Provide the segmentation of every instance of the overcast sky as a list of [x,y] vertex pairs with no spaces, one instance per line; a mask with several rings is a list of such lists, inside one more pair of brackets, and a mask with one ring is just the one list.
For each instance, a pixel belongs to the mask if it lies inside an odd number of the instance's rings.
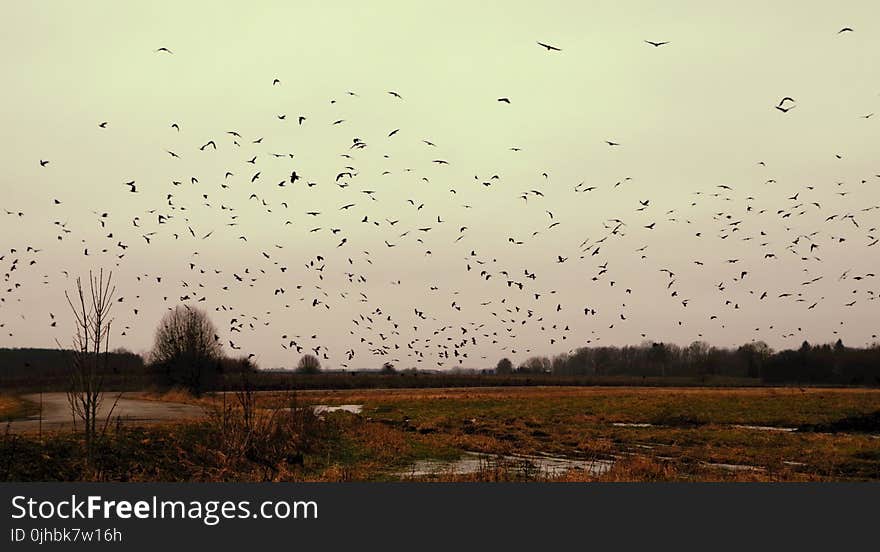
[[228,354],[253,353],[262,368],[290,365],[315,346],[326,367],[378,367],[387,359],[399,367],[486,367],[507,355],[517,363],[534,354],[554,355],[583,345],[636,344],[646,340],[734,345],[762,338],[775,348],[843,338],[846,344],[865,345],[877,334],[880,196],[880,72],[880,6],[875,2],[631,2],[603,2],[263,2],[229,6],[212,2],[18,2],[6,6],[0,52],[4,74],[0,232],[0,325],[0,347],[53,346],[73,332],[63,293],[91,269],[113,270],[118,298],[112,347],[149,351],[156,324],[166,310],[182,301],[209,311]]

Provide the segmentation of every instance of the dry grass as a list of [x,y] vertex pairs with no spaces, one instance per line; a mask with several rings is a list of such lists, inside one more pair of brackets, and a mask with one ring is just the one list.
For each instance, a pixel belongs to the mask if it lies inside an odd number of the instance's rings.
[[[424,479],[450,481],[769,481],[880,480],[880,438],[872,434],[764,431],[735,425],[795,426],[833,422],[840,419],[880,411],[880,390],[867,389],[769,388],[611,388],[533,387],[519,388],[418,389],[321,391],[298,391],[295,410],[273,410],[290,406],[291,395],[277,392],[249,393],[244,405],[236,392],[195,398],[182,391],[140,394],[142,398],[198,404],[216,412],[204,422],[154,427],[146,444],[123,444],[121,456],[135,459],[101,476],[113,480],[121,476],[138,480],[249,481],[257,480],[352,481],[401,479],[413,462],[430,459],[455,460],[466,450],[494,455],[517,454],[550,454],[565,458],[615,460],[610,470],[597,476],[575,469],[554,477],[493,462],[470,474],[439,473]],[[312,413],[306,405],[364,404],[363,414],[331,413],[309,431],[318,437],[309,445],[285,449],[283,444],[297,434],[296,428],[280,429],[273,421],[280,412]],[[645,427],[618,426],[620,422],[653,424]]]
[[[880,439],[868,434],[761,431],[734,425],[794,426],[838,419],[880,410],[880,390],[841,389],[755,388],[744,389],[594,388],[495,388],[487,389],[411,390],[378,390],[301,393],[302,400],[318,404],[365,404],[364,415],[369,424],[379,424],[409,437],[410,443],[421,443],[428,457],[453,449],[497,454],[548,453],[566,457],[609,458],[630,455],[605,476],[628,480],[745,480],[880,479]],[[710,464],[750,465],[754,470],[726,470]],[[510,474],[466,475],[504,481]],[[613,424],[622,422],[655,424],[648,427],[620,427]],[[276,399],[270,394],[261,395],[260,402],[268,407]],[[598,479],[575,473],[572,477]]]
[[[491,402],[515,404],[554,401],[561,409],[580,408],[585,412],[611,422],[662,422],[663,417],[688,416],[702,422],[777,425],[797,425],[821,420],[832,421],[844,416],[880,410],[880,389],[846,388],[700,388],[570,387],[519,387],[513,388],[377,389],[327,391],[323,390],[298,391],[299,399],[308,404],[362,404],[366,405],[452,403],[458,404]],[[258,403],[265,407],[276,407],[285,394],[277,392],[259,392]],[[211,400],[184,398],[185,403]],[[162,399],[155,394],[144,398]]]

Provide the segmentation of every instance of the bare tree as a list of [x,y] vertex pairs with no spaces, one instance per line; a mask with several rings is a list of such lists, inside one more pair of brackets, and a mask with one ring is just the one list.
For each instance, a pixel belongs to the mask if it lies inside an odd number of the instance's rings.
[[549,358],[545,357],[535,356],[526,360],[518,369],[519,372],[536,374],[543,373],[549,373],[552,368],[552,364]]
[[[88,292],[84,288],[80,277],[76,278],[76,296],[72,299],[66,290],[65,296],[75,318],[76,328],[73,343],[70,367],[70,380],[67,395],[75,427],[78,419],[83,425],[87,462],[92,460],[95,441],[98,435],[98,414],[104,399],[104,377],[108,373],[109,361],[109,340],[112,321],[110,314],[115,288],[112,284],[112,271],[105,279],[102,269],[97,277],[90,271],[89,275]],[[109,421],[116,403],[105,418]],[[102,431],[106,430],[107,422]]]
[[300,359],[296,369],[298,373],[307,374],[316,374],[320,372],[321,368],[320,360],[315,356],[311,354],[305,354]]
[[503,375],[510,374],[513,372],[513,365],[510,359],[506,358],[502,358],[496,366],[495,373]]
[[222,355],[222,351],[215,327],[204,311],[185,305],[178,305],[163,317],[156,332],[154,347],[151,353],[151,362],[163,371],[167,383],[184,385],[194,393],[202,393],[209,377],[213,376]]

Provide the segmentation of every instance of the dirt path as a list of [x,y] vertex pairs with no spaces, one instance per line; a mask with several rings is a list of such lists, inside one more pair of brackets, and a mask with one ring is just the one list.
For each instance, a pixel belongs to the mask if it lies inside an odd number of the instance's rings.
[[[204,415],[203,409],[197,406],[178,403],[127,398],[123,395],[113,409],[111,423],[116,423],[117,418],[123,423],[148,423],[183,420],[198,418]],[[14,420],[10,423],[10,429],[15,432],[38,431],[42,419],[42,429],[47,430],[71,429],[73,427],[70,407],[65,393],[43,393],[42,398],[42,413],[26,418]],[[109,392],[105,397],[98,414],[99,423],[103,423],[112,407],[117,395]],[[23,395],[23,398],[37,405],[41,402],[40,394]]]

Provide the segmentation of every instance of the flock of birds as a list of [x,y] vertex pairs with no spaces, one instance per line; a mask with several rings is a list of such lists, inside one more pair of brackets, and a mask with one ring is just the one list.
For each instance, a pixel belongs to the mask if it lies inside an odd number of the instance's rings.
[[[419,197],[418,186],[404,199],[383,189],[382,178],[393,173],[407,175],[428,188],[448,187],[440,171],[452,162],[432,139],[418,138],[430,153],[430,166],[400,167],[382,149],[389,141],[403,139],[406,129],[395,128],[367,141],[352,133],[339,146],[337,167],[325,175],[303,173],[296,153],[276,151],[260,137],[229,129],[180,148],[163,150],[170,160],[209,154],[225,166],[224,174],[174,176],[161,190],[132,176],[107,193],[136,202],[138,214],[125,221],[110,211],[91,211],[88,228],[100,231],[100,239],[85,238],[82,227],[68,221],[76,214],[65,212],[66,198],[47,198],[46,212],[28,213],[6,207],[0,215],[5,234],[22,242],[1,252],[0,327],[13,345],[17,318],[43,316],[27,309],[28,297],[44,293],[39,286],[70,285],[73,277],[101,267],[119,269],[156,247],[164,265],[116,283],[120,337],[150,330],[157,320],[140,320],[146,305],[199,307],[209,312],[219,328],[215,339],[236,354],[259,357],[260,351],[242,345],[244,334],[261,334],[288,355],[313,353],[328,364],[343,368],[371,367],[386,361],[402,367],[486,367],[489,349],[501,355],[558,352],[601,343],[603,329],[639,323],[628,316],[628,302],[652,302],[672,326],[684,326],[681,313],[703,309],[706,324],[692,334],[701,339],[705,327],[723,330],[726,318],[741,309],[766,309],[768,324],[755,332],[797,339],[802,331],[797,321],[780,328],[773,325],[771,301],[799,303],[806,314],[826,300],[812,290],[821,285],[847,286],[852,299],[833,308],[842,310],[877,300],[876,273],[829,266],[821,260],[825,252],[848,247],[879,259],[877,205],[862,203],[855,209],[847,198],[877,187],[880,175],[865,175],[860,181],[802,185],[795,193],[779,198],[769,162],[754,160],[766,172],[765,197],[740,194],[734,186],[718,183],[693,192],[690,203],[658,212],[656,196],[640,198],[627,215],[604,219],[598,232],[583,238],[578,247],[560,251],[554,237],[560,226],[579,222],[560,218],[548,196],[564,203],[586,195],[611,194],[635,185],[631,176],[607,183],[557,183],[541,168],[525,191],[504,179],[504,170],[449,187],[446,201],[430,203]],[[490,193],[515,197],[522,209],[547,216],[540,228],[519,227],[514,215],[504,244],[492,244],[493,253],[484,253],[487,243],[469,238],[485,221],[469,216],[470,200],[491,201]],[[686,266],[652,265],[652,251],[664,247],[653,238],[661,228],[682,228],[694,239],[712,242],[713,258],[690,259]],[[52,239],[68,251],[78,249],[83,261],[56,273],[40,273],[46,247],[30,245],[31,236],[16,236],[14,229],[24,217],[48,218]],[[436,250],[453,251],[459,264],[434,266],[428,277],[404,272],[380,286],[395,296],[390,307],[373,298],[373,278],[395,267],[376,267],[377,246],[385,259],[400,250],[400,265],[429,261]],[[346,328],[338,326],[334,337],[313,332],[309,321],[318,313],[337,310],[353,313]],[[579,281],[584,295],[562,294],[540,274],[556,264]],[[236,242],[251,261],[242,264],[230,259],[210,259],[205,247],[221,237]],[[802,274],[795,282],[780,276],[777,289],[750,287],[754,272],[776,271],[780,262]],[[700,293],[685,275],[709,265],[722,268],[728,276]],[[534,269],[515,257],[499,258],[497,251],[538,243],[546,258],[531,259]],[[322,245],[322,252],[304,260],[285,255],[295,242],[312,236]],[[228,298],[238,291],[271,296],[272,308],[262,312]],[[289,119],[302,132],[314,123],[346,128],[346,116],[321,123],[302,113]],[[379,175],[362,172],[360,160],[378,150],[386,167]],[[619,307],[610,313],[589,300],[595,293],[620,297]],[[663,296],[641,294],[636,284],[647,274],[659,282]],[[445,285],[444,272],[464,273],[468,292]],[[787,115],[798,103],[788,95],[766,109]],[[547,345],[540,352],[522,344],[524,334],[539,334]],[[710,224],[694,225],[689,214],[698,207],[711,211]],[[819,214],[824,223],[805,233],[795,221]],[[271,223],[286,229],[269,242],[264,232],[248,232]],[[186,135],[185,120],[166,127],[178,139]],[[627,263],[609,261],[609,252],[627,249]],[[562,47],[537,41],[548,55],[564,55]],[[406,216],[374,217],[375,205]],[[345,200],[337,204],[317,192],[328,188]],[[258,218],[242,216],[241,200],[260,213]],[[55,170],[51,155],[39,160],[39,170]],[[173,265],[189,275],[178,281],[168,276]],[[389,89],[387,102],[405,102],[404,95]],[[113,132],[111,121],[97,121],[98,132]],[[175,259],[175,253],[183,242],[193,254]],[[672,41],[645,41],[652,48],[668,47]],[[45,324],[57,328],[56,313],[50,312]],[[607,148],[626,148],[622,142],[608,139]],[[155,54],[173,56],[175,51],[161,46]],[[817,201],[817,185],[831,201]],[[423,306],[430,296],[443,309]],[[509,155],[521,155],[522,147],[510,146]],[[394,289],[405,284],[413,286],[408,294]],[[284,87],[276,77],[265,85]],[[512,105],[510,97],[498,97],[497,102]],[[573,312],[584,324],[570,322]],[[327,344],[348,341],[344,348]],[[761,229],[770,220],[773,231]]]

